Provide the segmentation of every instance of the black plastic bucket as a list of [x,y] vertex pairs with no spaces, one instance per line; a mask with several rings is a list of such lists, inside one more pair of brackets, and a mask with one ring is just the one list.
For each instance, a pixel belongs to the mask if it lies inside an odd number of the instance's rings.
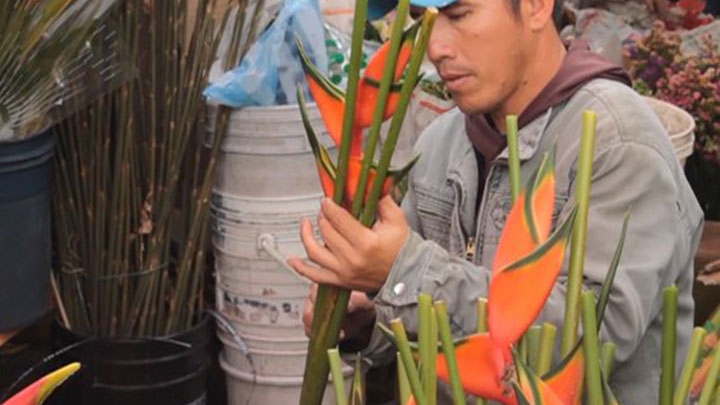
[[0,332],[22,328],[31,324],[43,315],[48,308],[49,290],[49,274],[51,266],[51,239],[50,194],[53,166],[54,136],[48,131],[25,140],[8,142],[0,142]]
[[58,366],[75,360],[82,364],[81,370],[54,393],[46,403],[51,405],[68,404],[78,405],[93,404],[113,405],[117,404],[150,405],[162,404],[175,405],[206,405],[206,388],[208,369],[212,359],[211,344],[215,325],[207,316],[201,323],[186,332],[159,339],[131,339],[105,338],[89,339],[70,331],[56,323],[53,329],[53,344],[58,348],[80,344],[64,353],[52,363]]

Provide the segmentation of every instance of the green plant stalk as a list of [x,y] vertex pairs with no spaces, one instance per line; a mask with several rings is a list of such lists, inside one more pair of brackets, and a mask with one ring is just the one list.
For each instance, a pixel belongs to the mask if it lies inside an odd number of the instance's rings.
[[542,324],[541,331],[540,348],[538,356],[537,369],[537,375],[541,376],[546,374],[550,369],[552,364],[553,350],[556,341],[557,329],[555,325],[546,322]]
[[365,388],[364,377],[362,372],[362,368],[361,357],[359,353],[355,360],[354,370],[352,384],[349,396],[349,405],[365,405]]
[[[326,351],[336,345],[340,330],[341,323],[345,316],[351,290],[334,286],[322,284],[318,288],[315,303],[306,363],[299,405],[319,405],[322,401],[328,377],[329,367]],[[344,198],[344,192],[347,176],[352,133],[355,120],[356,106],[365,23],[367,16],[368,0],[357,0],[355,8],[351,48],[350,65],[346,98],[346,106],[352,106],[344,111],[342,136],[337,165],[337,171],[333,198],[334,202],[341,205]]]
[[571,352],[577,340],[577,333],[579,322],[579,313],[587,232],[591,185],[592,167],[596,134],[597,115],[591,111],[585,111],[583,115],[582,136],[578,158],[578,170],[576,182],[575,198],[578,205],[578,211],[575,225],[572,235],[564,322],[562,329],[561,353],[564,357]]
[[421,379],[424,387],[424,391],[428,399],[428,405],[433,405],[435,401],[430,395],[431,391],[435,391],[432,386],[436,385],[435,362],[430,360],[436,358],[436,345],[437,339],[432,339],[432,298],[429,294],[421,293],[418,297],[418,310],[419,314],[418,339],[420,359]]
[[438,329],[437,318],[435,308],[431,308],[430,313],[430,345],[433,349],[433,353],[426,359],[429,371],[427,377],[430,383],[426,383],[427,388],[426,395],[428,398],[429,404],[434,405],[437,403],[437,359],[438,337]]
[[393,24],[393,28],[387,58],[378,92],[377,104],[373,113],[371,125],[369,129],[367,142],[365,147],[361,171],[351,211],[353,216],[358,219],[361,214],[366,194],[370,170],[375,156],[376,145],[378,141],[389,94],[394,80],[397,61],[401,46],[403,42],[403,32],[405,21],[409,11],[409,0],[399,0],[396,11],[396,18]]
[[511,193],[511,197],[513,204],[517,199],[521,190],[521,179],[519,155],[518,128],[518,117],[515,115],[508,115],[506,119],[506,127],[508,147],[508,158]]
[[390,324],[392,330],[395,336],[400,356],[407,374],[410,386],[417,405],[427,405],[427,401],[420,379],[419,374],[414,362],[406,333],[401,320],[397,318],[391,321]]
[[455,354],[454,345],[450,328],[450,323],[446,304],[441,301],[437,301],[434,305],[437,319],[438,329],[449,375],[452,396],[454,405],[466,405],[465,394],[461,382]]
[[610,378],[614,361],[614,357],[616,349],[616,345],[612,342],[607,341],[603,343],[601,347],[601,365],[602,369],[603,377],[606,381]]
[[[169,334],[180,326],[189,327],[188,323],[193,321],[195,304],[193,300],[185,300],[187,311],[180,311],[176,309],[181,303],[175,298],[186,297],[196,291],[196,286],[189,285],[191,273],[200,271],[193,267],[192,252],[202,251],[203,247],[197,245],[198,241],[202,241],[201,235],[207,226],[208,212],[217,159],[221,145],[227,133],[232,108],[225,106],[219,106],[216,117],[212,144],[208,162],[202,182],[195,198],[197,203],[193,206],[189,222],[190,226],[184,249],[178,267],[181,275],[175,288],[179,293],[169,301],[170,315],[163,332]],[[233,30],[226,58],[223,62],[223,69],[227,71],[235,67],[245,55],[239,53],[244,22],[246,2],[239,1],[237,17],[233,25]],[[257,12],[253,17],[253,24],[258,17]],[[181,314],[186,316],[185,323],[181,318]],[[221,27],[225,25],[227,21],[223,20]]]
[[718,379],[718,375],[720,372],[720,344],[714,349],[713,359],[701,393],[698,405],[709,405],[712,395],[715,391],[715,387],[719,385],[717,383]]
[[341,142],[337,164],[337,171],[333,199],[336,204],[342,204],[344,198],[344,194],[347,178],[350,148],[352,142],[353,128],[355,123],[357,98],[359,85],[360,73],[360,68],[363,52],[362,48],[365,29],[365,21],[367,16],[368,0],[358,0],[355,7],[354,20],[351,43],[350,61],[348,75],[348,83],[347,87],[342,132]]
[[596,317],[596,303],[594,294],[591,290],[582,294],[583,333],[584,333],[583,343],[585,354],[585,384],[587,391],[587,400],[589,405],[603,405],[603,395],[598,340],[598,333],[596,327],[597,322]]
[[344,383],[344,377],[342,371],[342,362],[340,358],[339,351],[336,347],[327,351],[328,355],[333,384],[335,391],[337,405],[347,405],[346,393]]
[[528,350],[526,338],[526,335],[523,335],[520,340],[518,349],[518,353],[519,357],[523,363],[528,364]]
[[371,225],[374,219],[377,206],[392,158],[393,154],[410,100],[411,95],[417,81],[421,65],[423,61],[429,39],[438,11],[432,7],[428,7],[423,15],[422,24],[411,55],[405,79],[401,89],[397,108],[392,120],[383,148],[376,175],[361,218],[361,223],[367,226]]
[[400,353],[398,351],[396,354],[396,359],[398,371],[398,378],[399,396],[401,405],[405,405],[408,401],[412,394],[410,384],[408,379],[407,372],[403,364]]
[[487,304],[488,302],[486,298],[480,297],[482,298],[478,298],[477,304],[478,318],[477,322],[478,326],[477,329],[479,333],[483,333],[488,331],[487,314]]
[[541,337],[542,330],[540,326],[531,326],[524,337],[527,341],[528,360],[527,363],[530,369],[537,374],[537,370],[539,358]]
[[696,364],[701,351],[704,338],[706,334],[706,330],[701,327],[695,327],[692,336],[690,345],[682,370],[681,375],[675,389],[673,403],[675,405],[684,405],[688,395],[693,374],[695,370]]
[[675,376],[675,365],[677,338],[677,319],[678,289],[675,285],[665,288],[664,293],[662,336],[661,370],[660,379],[660,390],[659,395],[660,401],[660,405],[672,405]]

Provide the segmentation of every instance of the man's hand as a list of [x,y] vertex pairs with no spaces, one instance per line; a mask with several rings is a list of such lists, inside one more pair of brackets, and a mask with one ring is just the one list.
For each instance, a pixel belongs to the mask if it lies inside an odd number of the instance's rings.
[[291,258],[288,262],[297,272],[316,283],[329,284],[363,292],[374,292],[380,289],[385,282],[396,257],[409,233],[409,227],[402,211],[390,197],[385,197],[378,204],[378,219],[372,229],[366,228],[348,212],[327,198],[323,200],[318,221],[319,228],[324,244],[315,238],[311,223],[304,219],[301,224],[301,238],[309,259],[320,267],[313,266],[298,258]]
[[[350,297],[347,314],[342,325],[340,335],[340,340],[352,339],[365,340],[370,337],[368,331],[372,331],[372,327],[375,319],[375,310],[374,305],[364,292],[353,291]],[[305,329],[305,333],[309,338],[312,324],[315,298],[317,293],[317,284],[313,284],[305,303],[303,315],[303,321]]]

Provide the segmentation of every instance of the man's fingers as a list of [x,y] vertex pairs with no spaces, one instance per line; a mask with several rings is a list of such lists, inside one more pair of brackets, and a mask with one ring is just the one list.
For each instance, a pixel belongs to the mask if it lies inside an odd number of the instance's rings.
[[324,198],[321,206],[322,214],[343,237],[350,242],[361,240],[365,237],[369,230],[365,227],[347,211],[333,202],[330,198]]
[[340,281],[337,275],[325,269],[317,268],[308,264],[303,260],[299,258],[290,258],[287,263],[297,272],[304,277],[316,283],[335,285],[341,285]]
[[321,215],[318,220],[318,227],[320,231],[320,234],[324,242],[332,253],[337,256],[346,258],[353,253],[353,249],[349,242],[338,232],[324,215]]
[[322,267],[337,269],[340,267],[339,262],[335,257],[332,252],[323,245],[321,245],[315,237],[312,226],[307,219],[303,219],[301,223],[301,239],[308,255],[308,258],[317,264]]
[[378,221],[383,223],[392,224],[404,224],[404,214],[402,210],[389,195],[382,198],[378,203],[377,210],[378,208]]
[[304,326],[306,337],[310,337],[314,307],[314,302],[309,302],[305,304],[304,310],[302,319]]

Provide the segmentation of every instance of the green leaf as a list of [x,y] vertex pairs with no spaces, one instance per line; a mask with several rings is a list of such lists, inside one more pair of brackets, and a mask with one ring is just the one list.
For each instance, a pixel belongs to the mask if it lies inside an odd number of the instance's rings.
[[601,289],[599,300],[597,304],[597,327],[599,331],[602,322],[609,298],[610,291],[617,271],[622,254],[629,222],[631,207],[625,212],[621,234],[614,254]]
[[312,62],[309,58],[302,42],[296,35],[296,42],[301,59],[303,70],[320,84],[325,91],[334,97],[341,100],[345,100],[345,94],[342,90],[323,75]]
[[358,353],[355,363],[353,381],[352,386],[350,392],[350,396],[348,401],[349,405],[365,405],[365,387],[362,369],[361,358],[363,357]]

